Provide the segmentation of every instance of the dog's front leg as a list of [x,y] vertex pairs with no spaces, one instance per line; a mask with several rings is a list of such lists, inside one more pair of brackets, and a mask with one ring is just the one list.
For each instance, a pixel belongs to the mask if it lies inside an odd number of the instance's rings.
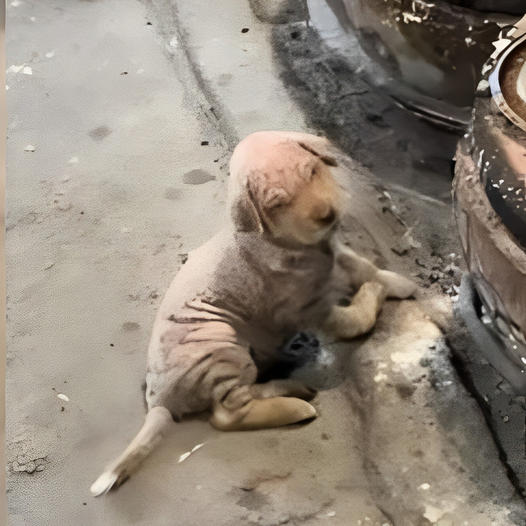
[[375,282],[366,282],[360,288],[354,297],[351,304],[345,307],[341,306],[333,306],[331,312],[324,325],[324,329],[339,338],[344,339],[350,339],[365,334],[371,330],[374,326],[385,299],[386,295],[385,288],[381,283]]
[[359,255],[347,246],[342,244],[338,244],[336,254],[336,262],[348,273],[351,284],[356,288],[367,282],[372,281],[382,284],[385,290],[385,296],[400,299],[404,299],[413,295],[417,288],[416,284],[412,281],[394,272],[380,269],[367,259]]

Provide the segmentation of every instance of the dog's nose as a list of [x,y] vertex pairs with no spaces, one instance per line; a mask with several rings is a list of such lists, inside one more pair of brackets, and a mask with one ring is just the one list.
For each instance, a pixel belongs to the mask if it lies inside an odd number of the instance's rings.
[[336,219],[336,213],[335,209],[331,207],[326,214],[319,218],[318,217],[318,222],[319,222],[324,225],[328,225],[333,223]]

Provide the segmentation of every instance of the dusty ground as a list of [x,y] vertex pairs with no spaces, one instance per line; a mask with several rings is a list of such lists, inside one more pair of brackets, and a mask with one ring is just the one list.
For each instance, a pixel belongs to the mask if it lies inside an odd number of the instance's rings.
[[[387,304],[374,335],[344,346],[326,342],[319,363],[296,372],[322,389],[315,402],[321,417],[306,426],[249,433],[218,434],[203,419],[180,423],[138,473],[118,491],[96,501],[89,496],[89,486],[107,460],[122,449],[140,425],[143,414],[141,386],[149,331],[161,295],[188,252],[208,237],[222,223],[229,151],[239,138],[256,129],[311,129],[312,124],[283,82],[281,66],[272,53],[273,27],[256,18],[247,3],[234,0],[181,2],[116,0],[59,2],[18,1],[8,4],[7,68],[8,104],[7,268],[8,272],[8,493],[11,525],[231,525],[246,524],[425,525],[524,525],[525,508],[508,479],[480,412],[454,372],[439,325],[447,324],[452,306],[438,284],[421,291],[418,301]],[[409,225],[420,248],[408,248],[429,270],[442,256],[433,252],[435,245],[454,236],[440,181],[439,200],[429,197],[431,176],[420,194],[396,186],[387,197],[372,174],[352,163],[342,167],[353,194],[352,240],[383,264],[411,275],[423,272],[414,259],[397,256],[390,248],[405,248],[402,238]],[[179,465],[178,456],[203,441],[204,447]],[[377,173],[386,185],[387,161]]]

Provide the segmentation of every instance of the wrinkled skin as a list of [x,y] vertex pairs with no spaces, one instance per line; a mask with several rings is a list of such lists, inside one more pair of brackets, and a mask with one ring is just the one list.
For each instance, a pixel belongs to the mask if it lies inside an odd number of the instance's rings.
[[[258,373],[273,365],[278,347],[299,331],[312,328],[325,328],[341,338],[350,338],[371,331],[386,296],[404,298],[413,294],[416,285],[395,273],[379,269],[338,241],[338,220],[341,208],[341,192],[329,169],[337,163],[329,154],[329,144],[325,139],[311,135],[291,132],[259,132],[249,136],[238,145],[231,158],[229,188],[230,225],[192,253],[169,287],[155,320],[148,352],[146,399],[149,410],[143,428],[120,457],[115,460],[91,487],[92,494],[100,495],[125,479],[153,447],[169,422],[186,414],[211,410],[211,425],[223,430],[242,430],[275,427],[314,418],[317,412],[308,401],[316,392],[299,382],[288,379],[256,384]],[[358,290],[348,308],[336,306],[338,300]]]

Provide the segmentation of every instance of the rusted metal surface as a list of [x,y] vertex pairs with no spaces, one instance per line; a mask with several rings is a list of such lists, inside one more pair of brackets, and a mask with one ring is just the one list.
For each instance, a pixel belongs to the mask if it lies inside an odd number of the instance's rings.
[[409,109],[439,123],[460,127],[468,126],[474,93],[479,80],[481,67],[493,50],[492,43],[500,33],[500,26],[516,21],[516,17],[498,13],[481,12],[441,0],[430,2],[421,0],[326,0],[343,27],[357,32],[360,42],[365,51],[385,71],[385,78],[377,79],[390,93]]
[[495,68],[489,78],[490,87],[495,103],[508,119],[524,131],[526,131],[526,33],[519,38],[512,42],[501,54]]
[[[483,306],[479,314],[482,322],[494,331],[502,343],[502,363],[509,361],[515,364],[520,376],[526,368],[526,136],[523,130],[521,90],[525,89],[520,76],[524,60],[524,40],[523,27],[526,17],[515,27],[504,29],[494,44],[495,49],[482,69],[484,75],[479,84],[475,100],[471,127],[459,143],[457,151],[454,190],[455,213],[466,261],[473,278],[473,282]],[[521,383],[511,382],[516,388]]]
[[468,267],[473,276],[476,288],[486,308],[488,315],[494,322],[496,327],[503,336],[510,340],[509,351],[518,367],[526,367],[526,340],[523,336],[526,332],[526,254],[511,235],[498,215],[494,211],[480,182],[480,170],[465,139],[458,147],[456,174],[454,183],[455,211],[465,257]]

